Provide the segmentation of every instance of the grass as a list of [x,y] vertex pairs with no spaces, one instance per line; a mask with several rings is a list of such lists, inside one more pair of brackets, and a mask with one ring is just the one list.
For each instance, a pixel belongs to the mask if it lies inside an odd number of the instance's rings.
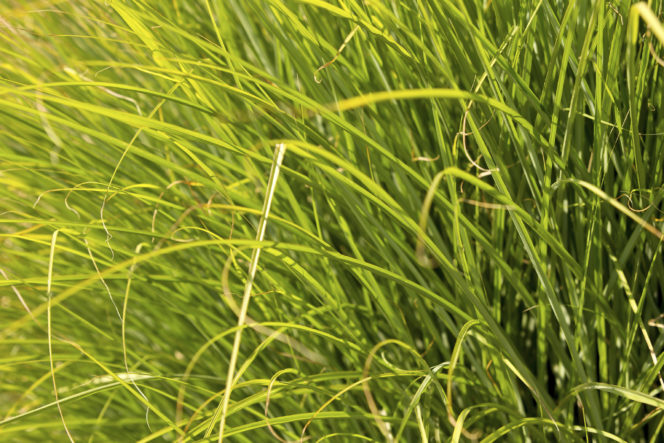
[[4,441],[434,441],[597,441],[658,442],[664,425],[664,333],[664,234],[664,33],[661,2],[527,0],[523,1],[173,0],[8,0],[0,6],[0,437]]

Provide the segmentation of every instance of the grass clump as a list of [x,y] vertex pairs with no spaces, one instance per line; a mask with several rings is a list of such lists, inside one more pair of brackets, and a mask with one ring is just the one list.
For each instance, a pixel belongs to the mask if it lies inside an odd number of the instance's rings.
[[8,1],[0,5],[0,304],[0,438],[4,441],[320,441],[658,441],[663,422],[663,330],[664,102],[662,2],[530,0],[526,1],[162,0]]

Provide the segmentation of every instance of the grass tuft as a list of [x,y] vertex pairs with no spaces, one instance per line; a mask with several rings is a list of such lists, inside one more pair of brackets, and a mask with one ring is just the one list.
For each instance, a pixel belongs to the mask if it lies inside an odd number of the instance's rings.
[[434,441],[580,441],[658,442],[664,425],[664,264],[661,257],[664,238],[664,18],[662,1],[525,0],[521,1],[170,0],[5,0],[0,6],[0,441]]

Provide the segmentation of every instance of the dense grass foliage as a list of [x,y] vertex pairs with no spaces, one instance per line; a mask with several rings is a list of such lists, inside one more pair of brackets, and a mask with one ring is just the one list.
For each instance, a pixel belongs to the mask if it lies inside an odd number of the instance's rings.
[[0,9],[0,431],[1,441],[239,441],[600,441],[657,442],[663,425],[664,267],[662,259],[664,208],[664,33],[661,2],[528,0],[3,0]]

